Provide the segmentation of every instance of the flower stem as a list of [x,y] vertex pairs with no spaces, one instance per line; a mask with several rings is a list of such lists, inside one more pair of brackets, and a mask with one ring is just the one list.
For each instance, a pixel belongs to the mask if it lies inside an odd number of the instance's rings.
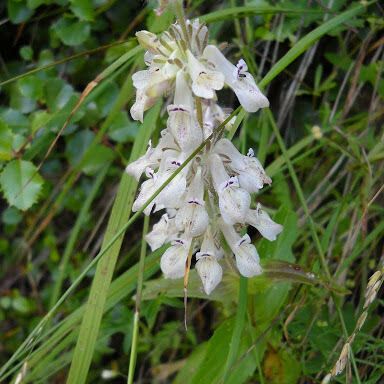
[[240,275],[239,290],[239,294],[238,305],[233,332],[231,340],[227,359],[224,370],[223,379],[223,383],[227,382],[230,370],[234,363],[240,347],[242,333],[244,328],[247,306],[247,287],[248,279]]
[[138,276],[136,297],[135,304],[135,310],[133,322],[132,338],[131,345],[131,351],[129,365],[127,384],[132,384],[133,382],[134,375],[137,357],[138,333],[139,324],[140,316],[140,311],[142,292],[143,281],[145,261],[146,251],[146,242],[145,237],[148,231],[149,225],[149,216],[145,216],[144,219],[142,239],[141,246],[139,263],[138,270]]

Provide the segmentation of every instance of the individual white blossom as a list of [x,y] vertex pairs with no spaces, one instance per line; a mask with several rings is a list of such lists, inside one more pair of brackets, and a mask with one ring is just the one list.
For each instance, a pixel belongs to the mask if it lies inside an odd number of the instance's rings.
[[[247,224],[255,227],[265,239],[273,241],[282,230],[282,226],[274,222],[258,203],[255,210],[251,205],[251,194],[259,191],[266,184],[272,183],[251,148],[245,156],[227,139],[215,134],[215,129],[230,115],[227,110],[219,106],[216,93],[226,84],[233,89],[245,110],[252,112],[268,106],[269,102],[256,85],[244,60],[240,60],[236,66],[230,63],[215,45],[207,45],[208,29],[197,20],[185,22],[189,35],[187,40],[180,26],[176,23],[159,37],[146,31],[136,33],[140,44],[147,50],[144,57],[148,69],[136,72],[133,76],[133,83],[136,90],[136,100],[131,110],[133,119],[142,120],[144,112],[162,95],[168,95],[167,123],[155,148],[150,142],[145,154],[127,166],[126,171],[137,180],[146,175],[132,208],[135,212],[143,208],[149,198],[163,185],[202,142],[213,135],[209,144],[172,179],[144,210],[146,216],[156,211],[165,210],[160,219],[146,236],[146,240],[153,251],[166,244],[172,243],[161,257],[160,266],[165,277],[173,279],[182,278],[187,268],[188,257],[195,255],[196,263],[195,268],[201,280],[204,292],[208,295],[216,288],[222,279],[223,271],[220,261],[224,254],[223,248],[230,249],[239,273],[247,278],[262,274],[258,253],[249,236],[243,232]],[[226,128],[231,128],[234,119],[226,124]],[[222,246],[223,239],[228,247]]]

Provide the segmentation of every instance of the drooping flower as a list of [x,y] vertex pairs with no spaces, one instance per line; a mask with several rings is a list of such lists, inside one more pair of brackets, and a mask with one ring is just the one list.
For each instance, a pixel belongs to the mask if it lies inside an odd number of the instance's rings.
[[253,77],[249,72],[245,62],[242,58],[236,66],[229,62],[223,54],[216,46],[207,45],[208,37],[208,28],[197,19],[192,22],[186,20],[186,27],[188,35],[188,40],[184,40],[183,30],[179,24],[173,24],[170,29],[158,37],[154,34],[147,31],[138,31],[136,35],[141,46],[146,49],[145,58],[148,69],[136,72],[133,76],[133,84],[137,91],[136,100],[130,111],[133,119],[142,121],[144,112],[153,105],[159,97],[170,92],[174,89],[174,83],[179,73],[188,74],[187,82],[194,96],[216,101],[216,91],[221,90],[225,84],[232,88],[245,110],[249,112],[255,112],[260,108],[269,107],[269,101],[261,92],[257,86]]
[[[240,230],[247,225],[253,226],[267,239],[273,241],[282,230],[282,226],[274,222],[258,203],[256,209],[251,209],[251,194],[260,191],[265,184],[272,183],[251,148],[245,156],[228,140],[214,133],[217,126],[227,118],[227,112],[218,105],[216,93],[226,84],[233,89],[245,110],[252,112],[269,105],[268,101],[258,88],[244,61],[240,60],[236,66],[230,63],[217,47],[207,44],[208,29],[197,21],[186,21],[188,39],[184,39],[184,32],[177,23],[159,37],[146,31],[136,33],[140,43],[146,49],[145,58],[148,69],[136,73],[133,77],[133,83],[138,92],[131,116],[135,119],[142,119],[144,111],[163,94],[170,95],[167,107],[168,116],[166,128],[162,132],[157,146],[153,148],[150,142],[146,153],[126,167],[126,172],[139,180],[144,172],[147,179],[143,181],[132,209],[136,211],[143,208],[149,198],[158,190],[205,139],[210,138],[210,143],[174,177],[144,210],[145,215],[161,210],[166,211],[145,238],[153,251],[170,242],[171,244],[161,258],[160,266],[165,277],[175,279],[183,277],[187,267],[188,256],[195,255],[197,273],[201,279],[204,292],[208,295],[215,289],[222,279],[223,271],[220,261],[224,253],[221,243],[224,239],[232,253],[239,273],[249,278],[262,273],[258,253],[249,236]],[[231,128],[232,120],[225,127]]]

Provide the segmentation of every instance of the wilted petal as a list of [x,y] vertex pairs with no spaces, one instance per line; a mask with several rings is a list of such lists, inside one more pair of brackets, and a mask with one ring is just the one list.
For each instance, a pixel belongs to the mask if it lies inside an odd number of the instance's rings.
[[204,98],[209,99],[213,98],[215,94],[214,90],[219,90],[223,88],[224,82],[224,76],[221,72],[213,71],[208,69],[195,58],[193,54],[189,51],[187,51],[188,61],[188,67],[192,80],[192,89],[195,95]]
[[243,60],[239,62],[238,67],[229,62],[216,46],[208,45],[205,49],[203,55],[208,61],[214,65],[215,69],[223,73],[225,77],[225,82],[232,88],[239,100],[239,101],[246,111],[251,112],[255,112],[260,108],[265,108],[269,106],[269,101],[261,92],[257,86],[251,74],[247,72],[243,64]]
[[246,219],[247,223],[248,223],[254,227],[260,232],[263,237],[271,241],[276,240],[277,235],[283,230],[283,226],[273,221],[268,214],[268,213],[262,210],[260,204],[257,204],[256,210],[249,210]]
[[215,257],[207,255],[205,255],[200,252],[199,251],[196,255],[197,262],[195,267],[200,278],[203,284],[204,291],[208,295],[215,289],[222,279],[222,268]]
[[178,239],[173,242],[171,247],[166,250],[161,258],[160,266],[165,278],[175,279],[183,277],[185,272],[185,267],[188,254],[190,248],[191,240],[186,239]]

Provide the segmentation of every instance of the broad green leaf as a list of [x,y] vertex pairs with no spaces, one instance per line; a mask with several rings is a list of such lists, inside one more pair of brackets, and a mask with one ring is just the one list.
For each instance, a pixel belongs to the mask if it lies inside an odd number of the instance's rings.
[[27,21],[31,16],[33,12],[27,5],[25,0],[8,0],[7,4],[8,14],[9,17],[12,23],[17,24]]
[[139,129],[139,124],[131,119],[128,118],[127,112],[121,110],[114,120],[110,125],[108,135],[111,139],[117,142],[122,143],[130,141],[134,141],[135,136],[136,136]]
[[31,46],[22,46],[19,51],[20,55],[24,60],[28,61],[32,59],[33,57],[33,51]]
[[71,46],[76,46],[81,44],[85,42],[88,38],[90,34],[90,27],[89,23],[83,21],[79,21],[75,19],[71,19],[66,17],[62,17],[52,27],[61,41],[66,45]]
[[69,162],[72,166],[79,164],[79,163],[87,149],[93,141],[95,134],[89,130],[83,130],[78,132],[71,136],[67,142],[65,152]]
[[[223,369],[228,355],[231,340],[235,323],[235,318],[230,318],[223,322],[215,331],[208,343],[207,347],[205,348],[206,352],[204,359],[196,371],[194,375],[191,375],[189,380],[187,379],[184,384],[217,383],[222,382]],[[234,365],[228,378],[225,382],[227,384],[240,384],[249,382],[250,377],[256,369],[256,363],[253,353],[249,353],[239,360],[237,359],[244,354],[249,347],[252,341],[247,326],[244,330],[240,343],[240,349]],[[201,357],[198,359],[201,361]]]
[[10,160],[12,157],[12,149],[13,137],[12,133],[6,124],[1,120],[0,121],[0,161],[5,160]]
[[43,83],[41,79],[36,76],[31,76],[25,77],[19,80],[17,84],[21,94],[25,97],[35,100],[38,100],[42,98],[43,94]]
[[90,151],[87,151],[81,165],[82,165],[82,169],[87,175],[92,175],[99,171],[104,167],[110,163],[115,157],[115,152],[111,149],[104,146],[100,144],[96,144],[98,145],[93,146]]
[[80,20],[87,21],[93,21],[95,13],[94,10],[92,3],[92,0],[72,0],[70,1],[71,5],[70,7],[72,11]]
[[3,193],[9,204],[16,207],[21,210],[25,210],[31,207],[37,200],[41,191],[43,183],[41,176],[37,173],[37,169],[31,162],[18,159],[19,160],[14,160],[7,164],[1,173],[0,178],[0,183]]

